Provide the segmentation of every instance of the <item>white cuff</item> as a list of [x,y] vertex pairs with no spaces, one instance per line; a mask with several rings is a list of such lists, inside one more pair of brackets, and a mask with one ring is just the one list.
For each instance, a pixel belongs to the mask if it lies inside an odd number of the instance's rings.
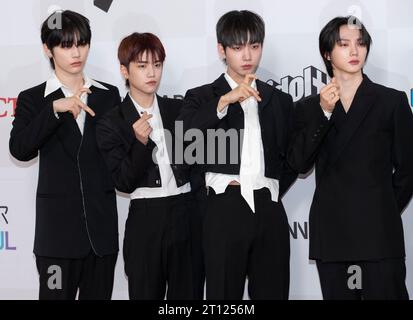
[[228,106],[226,106],[221,112],[217,110],[217,116],[220,120],[224,118],[227,114],[228,110]]

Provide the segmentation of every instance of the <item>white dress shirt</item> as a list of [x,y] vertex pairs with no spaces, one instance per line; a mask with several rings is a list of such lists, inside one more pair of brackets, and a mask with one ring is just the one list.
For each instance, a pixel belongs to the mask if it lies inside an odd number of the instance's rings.
[[[44,97],[46,97],[57,90],[61,89],[65,97],[68,98],[72,97],[75,93],[71,92],[71,90],[63,85],[56,75],[57,74],[53,73],[52,77],[47,81],[45,90]],[[84,75],[84,84],[83,88],[88,88],[88,89],[92,86],[105,90],[110,90],[98,82],[90,78],[86,75]],[[76,120],[80,131],[82,135],[83,135],[86,116],[86,112],[82,109],[79,115]],[[80,98],[83,103],[87,104],[88,98],[88,94],[84,93]],[[56,117],[59,116],[55,113]]]
[[328,120],[330,120],[332,115],[332,112],[325,111],[323,108],[323,112],[325,116]]
[[155,96],[153,104],[150,108],[142,108],[130,95],[131,99],[140,115],[142,116],[144,112],[154,116],[148,121],[153,130],[150,136],[151,140],[157,145],[158,149],[156,155],[156,160],[159,168],[161,179],[161,187],[157,188],[137,188],[131,195],[131,199],[158,198],[168,197],[191,192],[190,182],[180,187],[177,187],[175,177],[172,170],[168,152],[167,149],[163,124],[156,95]]
[[[258,113],[258,101],[253,97],[251,97],[241,103],[241,106],[244,112],[244,134],[241,158],[240,175],[233,175],[221,174],[206,172],[206,186],[213,188],[217,195],[224,193],[227,187],[232,181],[236,181],[242,185],[241,176],[248,178],[248,183],[252,184],[253,191],[265,188],[269,189],[272,201],[278,202],[279,192],[279,181],[276,179],[272,179],[265,177],[265,165],[264,152],[261,134],[261,128]],[[225,78],[232,89],[238,88],[238,84],[226,73]],[[248,204],[253,212],[255,212],[255,207],[254,198],[247,198],[243,195]],[[228,105],[222,112],[218,112],[217,116],[222,119],[227,115]],[[256,81],[254,80],[251,86],[256,90]]]

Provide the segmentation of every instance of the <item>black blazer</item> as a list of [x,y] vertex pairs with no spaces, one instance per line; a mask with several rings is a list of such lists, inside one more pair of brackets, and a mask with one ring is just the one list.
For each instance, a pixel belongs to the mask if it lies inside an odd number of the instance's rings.
[[65,258],[81,258],[87,255],[92,248],[97,255],[101,256],[118,253],[118,225],[115,190],[112,180],[97,146],[95,128],[97,120],[107,111],[114,107],[120,100],[118,89],[107,84],[102,84],[110,90],[103,90],[92,86],[87,104],[97,113],[95,119],[87,114],[83,137],[73,116],[68,113],[59,114],[59,120],[55,116],[53,110],[53,101],[64,97],[62,90],[58,90],[44,98],[46,83],[20,93],[17,102],[16,115],[10,137],[10,152],[19,161],[29,161],[39,156],[39,173],[36,203],[36,221],[34,253],[39,256]]
[[[229,106],[227,116],[220,120],[217,115],[217,106],[221,97],[232,90],[223,74],[215,82],[188,91],[184,100],[184,105],[179,119],[183,121],[185,131],[195,128],[200,129],[205,133],[208,129],[222,129],[226,132],[231,129],[238,131],[239,144],[236,164],[230,164],[231,156],[230,139],[227,139],[226,156],[226,163],[218,165],[218,152],[215,152],[215,164],[208,164],[208,154],[211,150],[206,149],[204,163],[198,165],[198,170],[203,173],[209,172],[238,175],[240,171],[241,155],[241,137],[240,130],[244,128],[244,113],[239,102]],[[291,96],[273,88],[264,82],[257,80],[257,88],[262,99],[258,104],[260,125],[264,151],[265,165],[265,177],[280,180],[280,199],[298,176],[290,169],[286,161],[286,156],[292,125],[293,104]]]
[[[97,124],[97,136],[98,144],[109,169],[116,187],[120,191],[126,193],[132,193],[138,188],[144,187],[153,188],[162,186],[162,182],[158,165],[154,163],[152,155],[155,151],[156,145],[150,138],[146,146],[137,140],[132,125],[141,118],[129,95],[128,95],[121,104],[106,114]],[[175,121],[182,107],[182,100],[164,98],[157,96],[160,111],[164,129],[169,131],[174,137],[175,127]],[[179,188],[189,182],[189,173],[188,166],[184,164],[175,164],[175,139],[172,139],[172,148],[168,150],[172,170]]]
[[337,103],[330,122],[324,115],[320,106],[320,96],[314,96],[296,104],[295,113],[295,125],[293,138],[288,157],[291,166],[304,174],[316,163],[316,189],[310,212],[310,258],[328,261],[357,261],[405,257],[405,251],[401,213],[411,198],[413,190],[413,117],[405,93],[390,89],[372,82],[365,76],[357,92],[351,107],[346,115],[341,102]]

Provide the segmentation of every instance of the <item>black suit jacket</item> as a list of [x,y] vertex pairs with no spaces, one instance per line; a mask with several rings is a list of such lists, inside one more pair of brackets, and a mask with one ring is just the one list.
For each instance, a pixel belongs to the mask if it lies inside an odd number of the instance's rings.
[[347,115],[339,101],[329,122],[324,115],[320,106],[320,96],[314,96],[297,104],[295,112],[295,126],[292,145],[288,157],[291,166],[302,173],[306,172],[316,163],[316,189],[310,213],[310,258],[328,261],[354,261],[404,257],[405,253],[401,213],[411,198],[413,189],[413,117],[405,93],[390,89],[372,82],[365,76],[357,92],[351,107]]
[[[150,139],[146,146],[137,140],[132,125],[141,118],[129,95],[128,94],[124,101],[118,106],[106,114],[99,122],[97,126],[97,133],[98,143],[111,174],[116,187],[120,191],[126,193],[132,193],[138,188],[146,187],[151,188],[160,187],[162,184],[159,167],[153,160],[152,156],[156,150],[156,144]],[[160,111],[164,129],[169,131],[174,138],[175,132],[175,121],[182,107],[182,100],[164,98],[157,96]],[[171,168],[174,174],[178,188],[189,182],[189,167],[183,163],[176,163],[175,158],[175,139],[172,139],[172,143],[168,149],[169,158],[171,162]]]
[[64,97],[62,90],[58,90],[44,98],[46,83],[20,93],[17,102],[16,115],[10,137],[10,152],[19,161],[29,161],[39,156],[39,173],[36,203],[36,221],[34,253],[39,256],[65,258],[80,258],[86,256],[92,248],[97,255],[101,256],[118,253],[118,226],[115,189],[112,180],[97,146],[95,126],[98,119],[106,112],[114,107],[120,100],[118,89],[107,84],[102,84],[110,90],[105,90],[92,86],[87,104],[97,113],[95,119],[87,114],[83,137],[73,116],[69,113],[59,114],[59,120],[55,116],[53,110],[53,101]]
[[[227,139],[226,150],[226,162],[218,165],[218,146],[216,146],[214,164],[208,164],[208,155],[211,151],[206,148],[204,163],[198,165],[199,172],[209,172],[238,175],[240,171],[241,155],[241,129],[244,129],[244,113],[240,104],[236,103],[229,106],[227,116],[220,120],[217,115],[217,106],[221,97],[232,90],[223,74],[217,80],[212,83],[188,91],[184,100],[184,105],[179,119],[183,121],[185,131],[195,128],[201,130],[205,133],[208,129],[221,129],[227,132],[234,129],[238,132],[239,142],[238,154],[236,154],[237,164],[231,163],[231,156],[230,139]],[[265,177],[280,180],[280,199],[298,176],[291,170],[287,164],[286,157],[292,126],[293,105],[291,96],[275,89],[263,82],[257,80],[257,88],[262,99],[258,104],[259,118],[264,151],[265,165]]]

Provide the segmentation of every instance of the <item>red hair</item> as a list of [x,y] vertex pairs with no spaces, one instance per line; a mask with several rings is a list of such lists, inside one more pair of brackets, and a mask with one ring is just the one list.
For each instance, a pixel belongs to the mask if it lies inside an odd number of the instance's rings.
[[155,35],[151,33],[133,33],[121,41],[118,51],[118,58],[122,66],[128,67],[131,62],[139,61],[144,52],[151,53],[154,58],[155,59],[161,62],[165,62],[166,55],[164,47],[159,38]]

